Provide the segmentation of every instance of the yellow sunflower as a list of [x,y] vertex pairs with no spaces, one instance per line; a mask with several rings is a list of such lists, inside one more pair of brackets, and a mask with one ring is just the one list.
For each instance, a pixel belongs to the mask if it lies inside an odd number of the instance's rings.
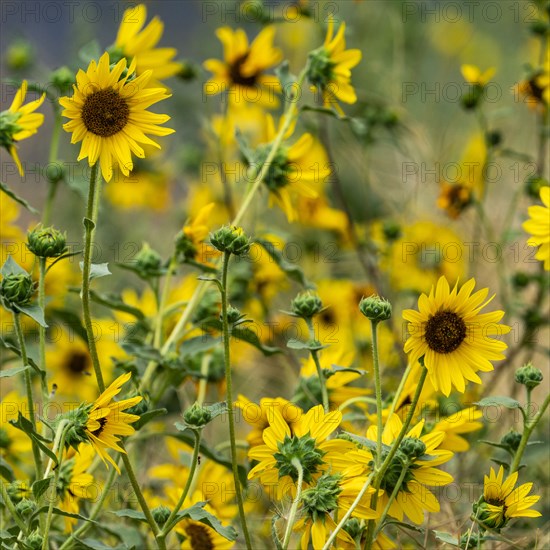
[[475,407],[470,407],[460,410],[455,413],[445,417],[438,421],[433,427],[433,431],[440,431],[444,433],[445,437],[438,448],[455,452],[464,452],[470,450],[470,444],[462,435],[479,430],[483,427],[483,423],[479,421],[483,416],[483,412]]
[[32,449],[31,441],[27,434],[11,425],[9,420],[17,420],[19,411],[25,416],[28,416],[28,404],[25,398],[21,396],[15,391],[6,391],[2,387],[2,399],[0,403],[0,411],[2,422],[0,429],[0,457],[8,462],[9,465],[13,467],[15,474],[19,477],[26,477],[22,469],[26,465]]
[[116,62],[123,56],[128,60],[136,59],[136,73],[140,75],[147,71],[151,71],[151,78],[155,86],[161,85],[159,81],[175,75],[182,70],[182,64],[174,61],[178,51],[174,48],[160,48],[156,47],[162,36],[164,28],[164,24],[158,17],[154,17],[143,29],[147,16],[147,10],[145,4],[141,4],[129,8],[124,12],[114,46],[109,52]]
[[490,528],[499,530],[511,519],[517,517],[540,517],[541,513],[535,510],[530,509],[541,497],[536,495],[527,496],[533,487],[533,483],[526,483],[514,489],[518,476],[517,471],[509,475],[503,482],[504,470],[501,465],[497,475],[491,466],[489,476],[484,475],[484,492],[481,502],[474,504],[474,511],[479,519]]
[[302,465],[304,487],[315,484],[317,478],[328,469],[339,471],[350,465],[344,454],[356,448],[353,443],[337,438],[327,439],[339,427],[343,415],[339,410],[324,414],[323,407],[319,405],[311,409],[294,423],[292,431],[278,408],[273,408],[269,427],[263,431],[263,445],[252,447],[248,452],[249,458],[260,462],[247,474],[249,479],[259,478],[262,484],[274,492],[272,497],[278,501],[284,496],[294,493],[299,474],[292,462],[296,457]]
[[266,70],[278,64],[282,59],[282,52],[277,48],[273,47],[275,28],[267,25],[258,35],[250,45],[244,29],[238,29],[234,31],[228,27],[217,28],[216,34],[224,49],[224,61],[209,59],[204,62],[204,67],[213,73],[213,77],[204,84],[204,94],[213,95],[227,91],[229,95],[229,102],[232,107],[253,103],[266,107],[275,107],[279,104],[275,93],[280,90],[280,84],[276,76],[264,74]]
[[405,352],[409,354],[409,360],[414,366],[422,357],[431,382],[435,389],[448,396],[453,385],[462,394],[465,390],[465,380],[482,383],[476,371],[493,371],[492,361],[504,359],[503,351],[508,347],[505,343],[490,337],[502,335],[510,331],[510,327],[499,323],[504,314],[503,310],[486,313],[479,313],[492,299],[485,301],[488,293],[487,287],[472,294],[475,284],[475,279],[471,279],[464,284],[459,291],[457,282],[451,291],[447,278],[441,277],[429,295],[422,294],[418,301],[419,311],[408,309],[403,312],[404,319],[408,321],[409,336],[404,347]]
[[[396,497],[389,509],[389,515],[401,521],[405,514],[413,523],[421,524],[424,519],[424,511],[436,512],[440,510],[439,502],[427,486],[440,487],[453,481],[453,476],[435,467],[450,460],[454,456],[451,451],[442,450],[438,448],[446,435],[442,432],[433,432],[421,436],[424,426],[423,419],[407,433],[384,475],[380,488],[384,493],[378,495],[377,510],[380,514],[385,508],[393,491],[396,486],[404,468],[407,469]],[[397,415],[392,415],[387,421],[382,433],[382,443],[390,447],[401,431],[403,424]],[[371,469],[373,458],[372,452],[364,448],[351,452],[349,456],[367,471]],[[373,425],[368,428],[366,438],[372,441],[377,441],[378,426]],[[382,450],[382,460],[388,451]]]
[[72,133],[71,143],[83,142],[78,159],[88,158],[89,165],[93,166],[99,161],[103,177],[107,182],[111,180],[114,162],[127,177],[133,168],[132,153],[143,159],[145,155],[144,150],[140,144],[147,144],[160,148],[160,145],[145,135],[165,136],[175,131],[161,126],[171,118],[167,115],[157,114],[147,111],[148,107],[171,96],[162,88],[148,88],[152,74],[151,70],[134,77],[136,62],[135,58],[128,69],[126,58],[121,59],[111,70],[109,54],[104,53],[97,64],[93,59],[86,72],[80,69],[76,76],[77,85],[73,85],[74,93],[72,97],[64,97],[59,100],[64,109],[62,115],[72,120],[63,125],[65,130]]
[[359,63],[362,57],[362,52],[358,49],[346,50],[345,32],[346,24],[342,22],[335,36],[334,33],[334,20],[331,16],[328,23],[327,34],[323,46],[314,52],[311,56],[308,78],[314,90],[318,89],[322,95],[324,107],[333,107],[342,114],[344,114],[337,102],[339,100],[352,105],[358,100],[351,82],[351,69]]
[[548,60],[546,60],[543,68],[534,71],[523,80],[516,84],[514,88],[515,94],[523,99],[530,109],[544,113],[550,103],[550,74]]
[[482,87],[486,85],[492,78],[496,74],[496,70],[493,66],[489,68],[482,72],[477,66],[469,64],[463,64],[461,67],[461,72],[463,76],[467,83],[473,86],[477,86]]
[[524,222],[522,226],[524,230],[532,235],[526,243],[531,246],[540,246],[535,256],[538,260],[543,261],[545,270],[550,270],[550,187],[542,187],[540,190],[540,198],[544,205],[538,205],[530,206],[528,210],[530,219]]
[[115,462],[106,451],[110,448],[122,453],[126,453],[118,444],[120,440],[117,436],[127,436],[136,432],[130,424],[138,420],[140,416],[121,412],[141,402],[142,397],[138,396],[120,401],[113,401],[113,397],[121,391],[122,385],[130,379],[132,373],[127,373],[117,378],[96,400],[89,411],[85,432],[90,442],[108,468],[107,461],[111,463],[120,474],[120,470]]
[[47,93],[43,93],[41,97],[24,105],[23,106],[28,88],[27,80],[23,80],[8,110],[0,112],[0,146],[4,147],[13,158],[18,168],[20,176],[24,177],[24,171],[20,160],[17,151],[16,143],[20,141],[28,138],[37,133],[38,128],[43,124],[44,118],[43,114],[34,112],[37,108],[41,106]]

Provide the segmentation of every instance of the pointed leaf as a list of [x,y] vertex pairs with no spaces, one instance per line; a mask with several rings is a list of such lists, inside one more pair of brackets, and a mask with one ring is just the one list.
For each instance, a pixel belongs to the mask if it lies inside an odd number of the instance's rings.
[[[108,268],[108,263],[95,264],[91,263],[89,279],[91,280],[95,278],[98,278],[110,275],[111,273]],[[79,263],[81,270],[83,269],[83,262]]]
[[47,478],[35,481],[32,485],[32,490],[33,494],[37,500],[44,494],[49,487],[51,483],[53,476],[51,475],[47,477]]
[[498,406],[503,406],[510,409],[522,408],[520,403],[516,400],[506,396],[491,396],[481,399],[479,402],[475,403],[481,407]]
[[13,256],[8,256],[4,264],[0,269],[0,274],[4,277],[21,274],[25,275],[29,275],[25,269],[18,265],[12,257]]
[[237,537],[237,533],[232,526],[223,526],[219,520],[215,516],[203,509],[203,507],[207,502],[199,502],[188,508],[180,511],[176,517],[179,519],[188,518],[205,524],[212,528],[220,535],[230,541],[234,541]]
[[460,547],[459,540],[455,536],[445,532],[434,530],[433,532],[436,539],[456,547]]
[[45,328],[49,327],[48,326],[45,321],[44,314],[43,310],[37,304],[33,304],[22,306],[17,304],[13,304],[12,308],[13,307],[22,313],[30,317],[40,325]]
[[10,197],[29,211],[34,214],[39,214],[39,211],[33,207],[24,199],[20,197],[3,182],[0,182],[0,190]]

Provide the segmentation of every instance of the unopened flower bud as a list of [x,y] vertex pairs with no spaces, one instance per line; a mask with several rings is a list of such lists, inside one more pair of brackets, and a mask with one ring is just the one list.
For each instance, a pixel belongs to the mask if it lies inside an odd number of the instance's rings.
[[17,70],[21,70],[26,68],[32,64],[33,60],[33,49],[30,43],[26,40],[18,39],[9,46],[6,53],[6,60],[10,69]]
[[66,234],[62,233],[53,227],[42,227],[39,225],[27,234],[27,248],[36,256],[42,258],[54,258],[59,256],[66,252]]
[[390,319],[392,314],[392,306],[387,300],[376,295],[369,296],[371,297],[364,298],[360,301],[359,308],[362,314],[373,322],[377,322]]
[[409,437],[405,437],[399,446],[399,451],[406,455],[409,459],[413,460],[418,458],[425,454],[426,448],[425,443],[421,440],[417,438]]
[[518,449],[522,436],[522,434],[514,430],[510,431],[501,438],[500,444],[509,447],[512,451],[516,451]]
[[212,417],[211,411],[195,403],[183,413],[183,418],[185,422],[189,427],[194,428],[202,428],[209,423]]
[[175,243],[175,247],[177,255],[178,260],[183,263],[189,260],[194,260],[197,254],[197,249],[195,245],[191,239],[182,231],[176,236]]
[[7,308],[15,311],[14,306],[25,306],[30,303],[35,290],[35,286],[30,276],[25,274],[12,274],[3,278],[0,282],[0,298],[4,306]]
[[32,515],[36,509],[36,504],[34,501],[24,498],[16,504],[16,509],[19,514],[24,517]]
[[52,72],[50,76],[51,82],[56,89],[62,94],[64,94],[71,90],[71,88],[75,81],[74,71],[71,71],[67,66],[63,66]]
[[169,517],[170,517],[171,511],[168,507],[162,505],[155,508],[151,511],[153,517],[158,525],[161,527],[165,524]]
[[148,243],[144,242],[141,249],[137,254],[135,259],[137,268],[144,277],[159,275],[159,269],[161,268],[162,260],[159,254],[148,245]]
[[542,371],[533,366],[530,362],[517,370],[515,374],[515,380],[519,383],[525,385],[527,388],[532,389],[539,385],[543,379]]
[[482,498],[480,503],[474,503],[473,509],[476,514],[478,519],[489,528],[499,531],[508,522],[503,509],[503,505],[501,504],[502,512],[498,514],[495,510],[496,505],[492,505],[488,503]]
[[42,548],[43,542],[43,538],[41,534],[37,532],[34,532],[29,535],[24,542],[27,546],[33,550],[39,550]]
[[323,305],[319,296],[315,293],[309,291],[307,292],[301,293],[291,302],[291,310],[297,317],[301,317],[305,319],[310,319],[317,314],[323,309]]
[[223,226],[212,234],[210,236],[211,243],[215,248],[221,252],[227,252],[239,256],[247,253],[250,247],[250,239],[245,234],[242,228],[234,226]]

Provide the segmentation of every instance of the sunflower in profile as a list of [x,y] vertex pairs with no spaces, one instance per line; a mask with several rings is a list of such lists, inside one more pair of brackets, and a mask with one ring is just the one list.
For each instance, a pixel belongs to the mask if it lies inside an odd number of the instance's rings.
[[537,495],[527,496],[533,487],[533,483],[526,483],[514,489],[518,476],[518,471],[514,472],[504,480],[504,471],[501,465],[497,475],[491,467],[489,476],[484,475],[484,492],[480,502],[474,503],[474,511],[478,519],[491,528],[499,530],[506,525],[510,519],[517,517],[540,517],[541,513],[535,510],[530,509],[541,497]]
[[345,31],[345,23],[342,23],[334,36],[334,18],[329,18],[327,33],[323,46],[311,54],[309,68],[307,76],[313,90],[317,89],[321,92],[324,106],[329,107],[333,106],[343,116],[343,112],[338,104],[338,100],[350,104],[357,102],[357,95],[351,83],[351,69],[359,63],[362,57],[362,52],[358,49],[346,50]]
[[423,294],[418,299],[419,311],[408,309],[403,312],[404,319],[408,321],[409,336],[404,347],[405,352],[409,354],[409,360],[414,366],[422,357],[431,382],[435,389],[448,396],[453,385],[462,394],[465,390],[465,380],[482,383],[476,371],[493,371],[492,361],[504,359],[503,351],[508,347],[505,343],[490,337],[502,335],[510,331],[510,327],[499,323],[504,314],[503,310],[486,313],[479,313],[492,299],[485,301],[489,290],[485,288],[472,294],[475,284],[475,279],[470,279],[458,291],[458,281],[451,291],[446,277],[441,277],[429,295]]
[[129,8],[124,12],[114,46],[110,51],[112,57],[117,61],[124,56],[128,61],[136,59],[136,72],[138,76],[149,70],[152,72],[152,80],[156,86],[161,86],[160,81],[175,75],[182,70],[182,64],[172,60],[177,54],[176,48],[157,48],[156,46],[163,34],[164,23],[156,16],[144,27],[147,16],[147,10],[145,4],[141,4]]
[[47,93],[43,93],[41,97],[24,105],[26,95],[28,87],[27,81],[23,80],[8,110],[0,112],[0,146],[4,147],[13,158],[18,168],[20,176],[24,177],[24,171],[20,160],[17,151],[16,143],[20,141],[28,138],[35,134],[44,121],[44,114],[33,112],[41,106]]
[[76,77],[77,84],[73,86],[74,92],[72,98],[64,97],[59,100],[64,109],[62,115],[72,120],[63,125],[65,130],[72,133],[71,143],[83,142],[78,159],[88,158],[89,165],[93,166],[99,161],[103,177],[108,183],[113,175],[113,163],[117,165],[126,177],[133,168],[132,153],[141,158],[145,157],[144,148],[139,144],[147,144],[160,148],[160,145],[145,135],[166,136],[175,130],[160,126],[171,118],[167,115],[157,114],[147,111],[148,107],[169,97],[164,88],[148,88],[152,74],[151,70],[135,77],[136,62],[135,58],[128,69],[126,58],[122,59],[111,69],[109,54],[104,53],[97,64],[93,59],[86,72],[79,70]]
[[120,393],[123,384],[130,379],[132,373],[127,373],[117,378],[96,400],[89,411],[85,431],[87,438],[106,465],[109,461],[120,474],[120,470],[115,462],[106,451],[110,448],[119,452],[126,453],[118,444],[119,442],[118,436],[126,436],[131,435],[136,431],[130,424],[138,420],[140,416],[121,412],[132,407],[141,401],[143,397],[139,396],[119,401],[113,401],[113,397]]
[[530,206],[528,210],[530,219],[524,222],[522,226],[525,231],[532,235],[526,243],[531,246],[540,246],[535,256],[538,260],[543,261],[545,270],[550,270],[550,187],[542,187],[540,190],[540,198],[544,205],[538,205]]
[[277,48],[273,47],[275,28],[267,25],[249,45],[246,33],[242,28],[234,31],[228,27],[220,27],[216,32],[218,39],[222,42],[224,50],[224,60],[209,59],[204,62],[205,69],[212,72],[213,76],[204,84],[204,94],[213,95],[228,91],[231,106],[245,105],[249,102],[266,107],[277,107],[278,100],[274,93],[280,90],[279,80],[273,75],[268,75],[264,72],[279,63],[282,59],[282,52]]

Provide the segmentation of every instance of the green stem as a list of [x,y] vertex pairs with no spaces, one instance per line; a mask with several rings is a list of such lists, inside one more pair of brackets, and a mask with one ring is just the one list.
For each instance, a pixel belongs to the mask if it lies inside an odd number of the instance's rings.
[[378,522],[379,524],[378,529],[375,531],[373,539],[375,540],[379,533],[383,528],[383,524],[389,512],[390,508],[398,493],[402,484],[406,474],[409,468],[410,463],[407,461],[403,466],[396,484],[390,496],[386,505]]
[[382,405],[381,382],[378,349],[378,343],[377,332],[378,322],[371,319],[372,337],[373,368],[375,377],[375,389],[377,409],[377,447],[375,461],[376,469],[380,469],[382,446],[382,439],[383,421],[382,416],[383,412]]
[[199,385],[197,395],[197,401],[198,405],[202,406],[205,398],[208,384],[208,376],[210,364],[212,356],[207,354],[205,354],[202,359],[201,364],[201,369],[200,371],[201,377],[199,381]]
[[27,526],[16,509],[7,491],[4,481],[0,481],[1,492],[2,498],[11,515],[12,518],[15,522],[19,528],[22,533],[27,534]]
[[395,394],[388,415],[388,419],[393,414],[394,414],[397,407],[397,403],[404,388],[408,378],[412,369],[410,363],[406,369],[401,379],[397,390]]
[[90,287],[91,255],[95,231],[97,223],[100,185],[101,179],[97,177],[97,162],[91,169],[86,216],[84,221],[85,233],[84,258],[82,269],[82,291],[81,295],[83,314],[86,331],[89,350],[96,378],[100,392],[105,391],[105,385],[97,352],[90,310]]
[[[29,420],[30,420],[34,430],[36,431],[36,421],[32,385],[32,381],[29,367],[24,371],[25,383],[29,413]],[[28,367],[30,366],[28,359],[25,342],[21,325],[20,314],[16,312],[13,312],[14,324],[17,337],[20,348],[22,361],[24,366]],[[35,466],[36,479],[39,480],[42,476],[42,460],[39,447],[32,438],[32,447]]]
[[53,487],[52,495],[50,495],[50,500],[47,514],[45,527],[43,533],[43,539],[42,550],[48,550],[49,544],[49,533],[51,526],[53,515],[53,509],[54,505],[57,500],[57,489],[63,456],[66,434],[71,424],[69,420],[63,420],[59,425],[56,434],[52,450],[54,453],[58,452],[58,461],[50,488]]
[[179,519],[175,519],[177,514],[183,505],[193,481],[198,461],[198,457],[200,448],[201,434],[201,430],[194,430],[195,444],[188,477],[184,488],[178,502],[172,511],[159,535],[157,536],[157,540],[162,538],[163,541],[177,523]]
[[295,456],[291,461],[291,462],[298,472],[298,476],[297,493],[291,508],[283,541],[283,550],[287,550],[289,544],[292,531],[292,528],[294,524],[297,511],[301,498],[303,482],[303,468],[299,460]]
[[521,460],[524,453],[530,437],[533,431],[542,417],[547,408],[550,403],[550,394],[548,394],[539,411],[534,417],[532,421],[524,420],[524,428],[521,440],[517,450],[515,454],[513,462],[510,469],[510,474],[518,470],[520,465]]
[[[50,166],[57,161],[59,147],[59,143],[62,123],[62,119],[60,110],[56,103],[53,103],[54,107],[54,119],[52,135],[50,141],[50,147],[48,159],[49,166]],[[58,181],[54,180],[49,180],[49,185],[48,192],[42,216],[42,223],[44,227],[50,225],[51,214],[53,203],[57,189]]]
[[350,398],[342,403],[338,408],[338,410],[342,411],[344,410],[349,406],[355,403],[359,402],[363,402],[372,404],[376,404],[376,400],[374,398],[365,396],[358,396]]
[[252,548],[250,537],[247,526],[245,513],[238,472],[237,458],[237,451],[235,441],[235,426],[232,381],[232,375],[230,357],[230,351],[229,328],[227,315],[228,305],[228,289],[227,282],[230,253],[226,251],[223,256],[221,289],[224,356],[227,400],[227,408],[229,423],[229,432],[231,447],[231,458],[234,481],[240,520],[247,547],[248,550]]
[[[39,260],[39,277],[38,300],[39,306],[44,313],[45,311],[45,297],[46,299],[45,288],[46,262],[46,258],[41,257]],[[46,328],[39,323],[39,360],[40,368],[45,372],[47,372],[46,363]],[[48,388],[45,379],[41,377],[42,383],[42,391],[44,399],[48,399]]]
[[121,455],[130,483],[138,500],[140,507],[143,512],[156,540],[159,550],[167,550],[163,539],[159,539],[160,530],[157,523],[153,517],[148,505],[144,497],[134,472],[129,458],[124,448],[124,444],[120,442],[120,446],[124,451]]

